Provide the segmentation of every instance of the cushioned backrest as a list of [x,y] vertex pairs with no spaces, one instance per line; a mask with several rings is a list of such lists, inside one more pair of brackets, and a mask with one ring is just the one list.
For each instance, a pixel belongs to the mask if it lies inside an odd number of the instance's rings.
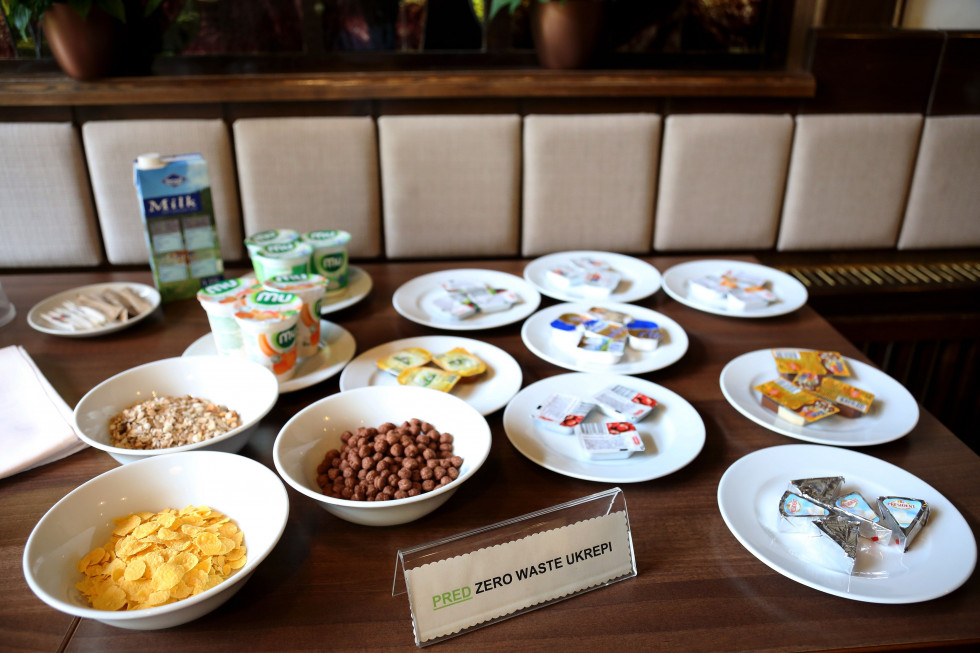
[[797,125],[777,246],[781,250],[798,250],[895,247],[897,240],[920,136],[922,116],[909,114],[857,114],[851,115],[810,115],[797,117]]
[[624,252],[647,253],[651,241],[661,117],[655,114],[615,114],[611,115],[529,115],[524,120],[523,210],[522,255],[529,256],[564,250],[589,249]]
[[0,267],[65,266],[87,266],[100,264],[102,257],[94,209],[89,191],[80,139],[71,123],[0,123],[0,247]]
[[660,250],[768,249],[775,244],[794,126],[792,117],[787,115],[699,115],[670,115],[665,122],[653,248]]
[[149,263],[138,197],[133,182],[133,160],[140,154],[154,152],[166,155],[173,154],[200,153],[207,163],[215,220],[223,257],[231,261],[243,259],[242,232],[230,138],[223,120],[195,120],[152,120],[96,121],[84,123],[82,130],[93,190],[107,256],[110,263],[117,264]]
[[282,118],[240,119],[233,126],[245,235],[269,229],[293,228],[301,233],[322,229],[342,229],[352,234],[348,252],[352,257],[377,257],[381,252],[377,150],[375,126],[370,117],[299,117]]
[[902,229],[898,244],[901,249],[973,247],[980,246],[980,116],[935,117],[926,119]]
[[455,116],[434,115],[430,116],[386,116],[378,119],[386,255],[391,258],[432,257],[509,256],[518,255],[518,219],[520,164],[520,117],[516,115],[477,115]]

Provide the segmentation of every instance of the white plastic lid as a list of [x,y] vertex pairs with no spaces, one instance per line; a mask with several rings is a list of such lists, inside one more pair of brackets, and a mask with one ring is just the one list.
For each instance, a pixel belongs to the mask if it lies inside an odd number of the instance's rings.
[[146,170],[161,168],[166,165],[162,158],[161,154],[157,153],[145,153],[137,156],[136,163],[137,169]]

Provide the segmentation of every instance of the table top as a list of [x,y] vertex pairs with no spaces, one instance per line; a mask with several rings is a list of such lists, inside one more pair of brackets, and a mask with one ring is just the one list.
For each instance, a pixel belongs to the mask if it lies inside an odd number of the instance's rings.
[[[778,346],[836,350],[867,363],[859,351],[808,306],[787,315],[760,320],[738,320],[694,310],[660,293],[636,303],[678,321],[690,337],[690,348],[677,364],[639,376],[683,396],[699,412],[708,433],[705,447],[693,462],[664,478],[621,485],[627,502],[638,576],[466,634],[438,645],[440,649],[473,651],[528,650],[833,650],[878,647],[912,649],[938,643],[980,643],[980,579],[976,573],[959,589],[931,601],[905,606],[852,601],[808,588],[770,569],[741,545],[725,525],[717,503],[718,482],[728,467],[745,455],[766,447],[800,443],[749,421],[725,401],[718,380],[724,365],[743,353]],[[503,409],[487,416],[494,440],[487,462],[444,506],[413,524],[380,528],[355,525],[336,518],[290,488],[290,518],[281,541],[240,591],[219,609],[191,623],[165,631],[130,631],[64,615],[35,598],[20,571],[24,544],[38,521],[55,502],[80,484],[118,465],[108,454],[92,449],[0,481],[0,566],[6,580],[0,598],[0,649],[98,651],[109,649],[172,652],[287,649],[410,650],[415,648],[408,597],[391,595],[397,551],[600,492],[613,486],[566,477],[530,462],[512,446],[503,429]],[[125,331],[90,339],[63,338],[36,332],[26,322],[33,304],[64,289],[105,281],[152,282],[148,271],[0,274],[0,283],[18,310],[14,322],[0,329],[0,347],[22,345],[70,407],[103,379],[139,364],[178,355],[209,330],[206,314],[195,300],[166,303],[147,319]],[[889,443],[855,450],[897,465],[936,488],[961,512],[975,534],[980,520],[980,458],[924,410],[908,436]],[[361,302],[325,317],[353,333],[359,353],[395,339],[447,333],[409,321],[394,310],[391,297],[401,284],[422,274],[454,268],[484,268],[521,275],[527,260],[357,263],[373,279],[373,291]],[[339,391],[339,375],[307,388],[282,395],[241,453],[274,469],[271,447],[280,428],[295,413],[316,400]],[[510,354],[521,365],[524,386],[567,371],[538,358],[522,343],[520,323],[460,335],[489,342]],[[673,257],[644,258],[662,272],[685,259]],[[558,303],[545,297],[541,307]]]

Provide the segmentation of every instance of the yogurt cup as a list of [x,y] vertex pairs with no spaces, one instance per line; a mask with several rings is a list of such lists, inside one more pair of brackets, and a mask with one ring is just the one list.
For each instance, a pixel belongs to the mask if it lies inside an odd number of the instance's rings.
[[197,298],[207,314],[217,353],[224,356],[245,356],[244,346],[241,330],[235,318],[238,300],[255,287],[254,281],[234,278],[212,284],[198,291]]
[[288,380],[295,374],[297,355],[296,343],[297,335],[297,325],[302,307],[302,301],[296,295],[260,288],[243,295],[237,303],[235,318],[242,332],[246,357],[271,369],[280,381]]
[[348,232],[340,230],[320,230],[304,233],[303,240],[312,246],[311,271],[326,278],[328,283],[326,294],[330,296],[340,295],[347,292],[348,280],[348,255],[347,248],[351,238]]
[[258,280],[263,282],[276,276],[287,274],[299,274],[309,272],[310,261],[313,250],[312,246],[300,240],[296,240],[284,243],[274,243],[261,248],[250,257]]
[[255,233],[245,239],[244,243],[250,256],[262,248],[269,245],[275,244],[286,243],[300,240],[301,236],[296,230],[288,229],[282,229],[278,230],[267,230]]
[[297,354],[299,358],[308,358],[316,355],[322,349],[329,353],[329,345],[320,343],[321,328],[320,317],[320,306],[326,291],[327,281],[322,275],[302,273],[298,274],[279,275],[263,283],[263,288],[293,294],[300,298],[303,303],[297,327]]

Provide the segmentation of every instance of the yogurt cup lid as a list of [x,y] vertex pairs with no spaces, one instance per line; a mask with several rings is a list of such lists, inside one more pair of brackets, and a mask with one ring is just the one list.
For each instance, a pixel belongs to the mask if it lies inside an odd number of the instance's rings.
[[321,247],[346,245],[351,240],[351,236],[348,232],[341,230],[317,230],[305,234],[304,239],[317,246]]
[[313,249],[310,244],[297,240],[292,241],[274,243],[261,247],[253,256],[271,259],[286,259],[308,257],[312,255]]
[[274,243],[279,243],[295,241],[300,239],[300,235],[296,230],[288,229],[281,229],[279,230],[267,230],[255,233],[246,238],[244,242],[246,245],[257,246],[265,246]]
[[318,289],[326,289],[328,282],[326,278],[321,275],[312,273],[295,273],[289,274],[278,275],[263,282],[263,286],[269,289],[284,292],[289,292],[306,291]]
[[262,288],[259,288],[242,296],[239,302],[238,313],[250,313],[254,312],[267,313],[283,313],[302,310],[303,301],[295,294]]
[[197,296],[198,300],[202,302],[215,303],[229,303],[235,301],[254,287],[254,281],[237,278],[223,280],[207,286],[198,291]]

